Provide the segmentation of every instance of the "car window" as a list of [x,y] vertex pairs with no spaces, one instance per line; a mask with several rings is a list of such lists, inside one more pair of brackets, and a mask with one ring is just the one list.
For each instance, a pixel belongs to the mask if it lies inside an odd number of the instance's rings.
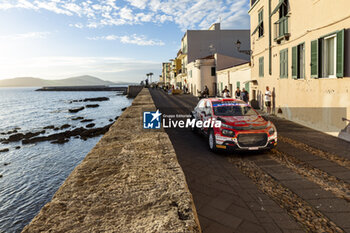
[[205,105],[205,102],[206,101],[202,100],[198,103],[197,107],[201,109],[203,109]]
[[218,116],[250,116],[257,115],[257,114],[252,108],[252,107],[244,103],[238,102],[213,102],[213,104],[214,114]]

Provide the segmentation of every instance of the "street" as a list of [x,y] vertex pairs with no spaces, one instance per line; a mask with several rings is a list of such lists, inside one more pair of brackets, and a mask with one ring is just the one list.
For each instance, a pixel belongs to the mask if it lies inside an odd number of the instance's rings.
[[[202,231],[206,233],[213,232],[217,233],[234,232],[323,232],[350,232],[350,143],[277,117],[270,117],[276,126],[278,133],[278,146],[271,151],[234,153],[222,152],[216,154],[211,152],[208,147],[207,139],[203,136],[195,134],[188,129],[165,129],[175,149],[178,160],[185,174],[188,186],[193,196]],[[191,95],[169,95],[162,90],[150,89],[155,104],[162,114],[189,114],[197,104],[198,99]]]

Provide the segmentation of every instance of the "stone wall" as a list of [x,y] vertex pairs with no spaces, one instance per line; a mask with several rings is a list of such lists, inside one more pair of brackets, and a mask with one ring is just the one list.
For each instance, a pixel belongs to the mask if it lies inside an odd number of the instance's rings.
[[130,98],[135,98],[140,92],[143,88],[143,86],[139,85],[129,85],[128,88],[127,92],[127,96]]
[[76,167],[56,193],[50,202],[46,204],[28,226],[24,227],[23,232],[155,232],[201,232],[191,193],[188,189],[183,171],[178,163],[174,149],[168,136],[163,130],[142,130],[142,109],[156,109],[148,89],[143,89],[133,102],[132,106],[128,108],[80,164]]

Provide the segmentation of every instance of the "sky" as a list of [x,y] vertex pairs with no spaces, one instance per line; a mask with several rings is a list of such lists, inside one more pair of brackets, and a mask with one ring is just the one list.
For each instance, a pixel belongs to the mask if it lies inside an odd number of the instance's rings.
[[161,73],[161,63],[168,61],[176,56],[181,44],[181,39],[187,29],[208,29],[211,24],[221,22],[221,29],[249,29],[249,0],[120,0],[90,0],[86,1],[74,0],[0,0],[0,79],[19,77],[35,77],[47,79],[57,79],[83,75],[92,75],[109,81],[120,81],[139,82],[146,78],[146,73],[152,72],[157,79]]

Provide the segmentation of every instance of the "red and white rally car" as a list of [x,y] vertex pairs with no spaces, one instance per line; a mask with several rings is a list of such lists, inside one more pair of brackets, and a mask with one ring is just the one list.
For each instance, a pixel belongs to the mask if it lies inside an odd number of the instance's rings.
[[213,151],[220,149],[247,150],[252,150],[273,149],[277,144],[277,132],[276,128],[272,122],[266,120],[248,104],[240,100],[228,98],[209,98],[205,99],[202,99],[191,113],[192,120],[205,122],[206,121],[220,121],[222,126],[218,127],[219,124],[210,124],[207,128],[204,123],[201,128],[193,127],[192,130],[201,132],[208,136],[208,140],[209,148]]

